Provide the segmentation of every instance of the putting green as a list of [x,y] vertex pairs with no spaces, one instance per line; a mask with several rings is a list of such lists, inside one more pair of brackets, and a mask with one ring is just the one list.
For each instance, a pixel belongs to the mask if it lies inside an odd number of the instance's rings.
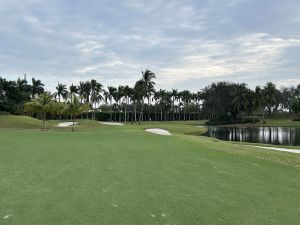
[[[0,224],[45,225],[62,224],[83,225],[105,224],[109,225],[168,224],[181,225],[214,224],[227,225],[300,224],[300,156],[296,154],[256,149],[251,147],[219,141],[204,137],[184,135],[184,133],[195,134],[202,129],[183,123],[169,123],[117,126],[107,126],[90,122],[84,123],[73,133],[65,129],[44,132],[30,129],[21,130],[9,129],[0,129]],[[144,132],[143,128],[158,127],[171,131],[173,136],[162,136]],[[83,129],[89,124],[93,124],[90,129]],[[50,126],[57,124],[57,121],[51,121]]]

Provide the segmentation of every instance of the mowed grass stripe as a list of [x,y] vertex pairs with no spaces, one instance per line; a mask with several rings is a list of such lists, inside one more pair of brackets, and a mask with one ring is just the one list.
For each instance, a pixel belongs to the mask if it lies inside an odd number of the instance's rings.
[[300,183],[299,178],[300,172],[295,158],[295,164],[288,164],[257,157],[234,153],[237,145],[221,142],[215,142],[208,138],[177,135],[166,137],[146,133],[132,125],[124,128],[109,127],[89,132],[41,132],[32,130],[22,131],[10,130],[5,132],[1,130],[0,170],[1,174],[0,193],[4,197],[0,199],[0,210],[3,216],[11,214],[9,218],[0,220],[6,224],[202,224],[297,224],[299,219]]

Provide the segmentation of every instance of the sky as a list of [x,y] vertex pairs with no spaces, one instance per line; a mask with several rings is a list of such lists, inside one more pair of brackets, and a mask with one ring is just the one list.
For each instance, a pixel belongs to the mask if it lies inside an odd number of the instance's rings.
[[141,71],[148,69],[156,74],[157,88],[169,89],[173,88],[197,91],[215,81],[246,82],[252,88],[257,85],[263,85],[269,80],[280,86],[287,86],[300,83],[300,5],[299,0],[159,0],[17,0],[0,0],[0,76],[9,79],[15,79],[26,74],[29,80],[33,76],[46,84],[46,89],[52,91],[59,82],[67,84],[77,84],[81,81],[95,79],[104,85],[133,85],[141,76]]

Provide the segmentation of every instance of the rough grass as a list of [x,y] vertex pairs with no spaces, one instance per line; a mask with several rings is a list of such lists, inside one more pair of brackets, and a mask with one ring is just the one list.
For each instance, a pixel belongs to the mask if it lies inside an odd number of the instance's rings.
[[[158,224],[176,224],[180,225],[203,224],[225,225],[300,224],[300,155],[259,149],[198,136],[184,135],[202,130],[184,122],[178,123],[157,123],[137,125],[115,126],[102,125],[92,121],[88,121],[73,133],[65,130],[51,130],[47,132],[31,129],[24,130],[0,129],[0,224],[45,225],[62,224],[83,225],[105,224],[109,225]],[[173,132],[174,136],[163,136],[147,133],[142,130],[148,127],[164,128]],[[58,121],[50,121],[50,127]]]

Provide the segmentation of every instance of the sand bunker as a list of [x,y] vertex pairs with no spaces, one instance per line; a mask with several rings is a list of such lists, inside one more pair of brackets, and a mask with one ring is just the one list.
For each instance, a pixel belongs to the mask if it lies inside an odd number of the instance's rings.
[[144,131],[156,134],[168,136],[173,135],[168,131],[163,129],[157,128],[150,128],[152,129],[147,129]]
[[[64,123],[60,123],[56,126],[59,127],[71,127],[73,124],[73,122],[62,122]],[[76,126],[80,124],[78,122],[74,122],[74,126],[75,124]]]
[[259,148],[272,150],[285,152],[296,153],[300,154],[300,149],[291,149],[283,148],[271,147],[257,146],[249,145],[247,146],[255,147]]
[[119,126],[125,125],[123,123],[115,122],[98,122],[105,125]]

